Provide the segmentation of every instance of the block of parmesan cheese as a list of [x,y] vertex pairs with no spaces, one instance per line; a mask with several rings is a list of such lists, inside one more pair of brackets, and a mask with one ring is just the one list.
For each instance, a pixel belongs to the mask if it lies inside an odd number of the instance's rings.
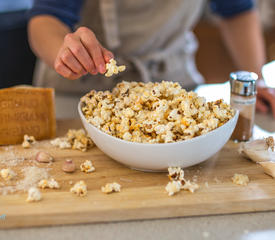
[[11,87],[13,88],[0,89],[0,145],[17,144],[22,143],[24,134],[34,136],[38,140],[56,137],[55,136],[56,132],[55,101],[54,103],[54,89],[50,88],[17,87]]

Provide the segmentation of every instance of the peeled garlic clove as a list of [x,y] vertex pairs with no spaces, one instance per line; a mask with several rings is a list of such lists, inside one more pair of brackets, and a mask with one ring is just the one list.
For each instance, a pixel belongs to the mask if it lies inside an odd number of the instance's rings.
[[76,167],[74,163],[71,159],[66,159],[63,164],[62,169],[63,171],[67,173],[71,173],[75,171],[76,169]]
[[270,161],[274,159],[275,161],[275,152],[274,152],[269,149],[270,147],[267,142],[267,139],[257,139],[259,140],[254,140],[249,142],[243,143],[240,149],[241,154],[242,154],[246,157],[255,162],[261,162]]
[[54,161],[54,158],[49,154],[45,152],[41,151],[36,154],[36,158],[35,158],[37,162],[44,163],[49,163]]
[[259,164],[262,166],[265,173],[273,177],[274,179],[275,177],[275,162],[274,162],[268,161],[270,162],[260,162]]

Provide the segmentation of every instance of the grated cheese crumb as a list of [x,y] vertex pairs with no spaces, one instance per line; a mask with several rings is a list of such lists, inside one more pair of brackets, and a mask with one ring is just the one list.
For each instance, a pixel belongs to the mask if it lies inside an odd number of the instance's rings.
[[199,190],[199,185],[195,183],[193,183],[189,180],[188,180],[184,182],[186,183],[181,187],[181,189],[191,191],[189,192],[194,193],[198,188]]
[[249,180],[248,176],[243,174],[238,174],[236,172],[232,178],[233,183],[237,184],[238,185],[246,186],[249,182]]
[[48,179],[48,169],[43,168],[39,168],[35,166],[29,166],[24,168],[20,171],[22,171],[24,175],[24,178],[17,183],[16,189],[25,191],[31,187],[32,187],[36,186],[38,182],[42,179]]

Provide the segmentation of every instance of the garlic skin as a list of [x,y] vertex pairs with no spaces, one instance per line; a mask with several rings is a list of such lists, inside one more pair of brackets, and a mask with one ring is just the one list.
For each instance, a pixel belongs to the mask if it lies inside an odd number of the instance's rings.
[[275,162],[269,161],[267,162],[259,162],[259,163],[263,168],[264,172],[268,175],[269,175],[274,178],[275,178]]
[[51,155],[46,152],[41,151],[37,153],[35,159],[37,162],[44,163],[49,163],[54,161],[54,159]]
[[74,163],[71,159],[66,159],[63,164],[62,166],[62,170],[67,173],[71,173],[75,171],[76,169],[76,167]]

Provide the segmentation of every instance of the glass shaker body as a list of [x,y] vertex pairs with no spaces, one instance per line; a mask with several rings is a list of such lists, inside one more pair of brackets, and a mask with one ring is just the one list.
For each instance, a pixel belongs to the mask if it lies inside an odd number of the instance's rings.
[[253,134],[254,119],[255,117],[256,93],[256,81],[258,77],[255,73],[243,71],[238,71],[240,72],[235,72],[230,74],[231,93],[230,102],[231,106],[235,109],[239,110],[239,116],[237,124],[233,133],[231,137],[232,140],[243,141],[249,141]]
[[242,96],[231,93],[230,103],[233,108],[239,110],[239,116],[237,124],[235,129],[231,137],[232,140],[244,141],[248,141],[252,136],[255,116],[255,111],[256,95],[254,96]]

